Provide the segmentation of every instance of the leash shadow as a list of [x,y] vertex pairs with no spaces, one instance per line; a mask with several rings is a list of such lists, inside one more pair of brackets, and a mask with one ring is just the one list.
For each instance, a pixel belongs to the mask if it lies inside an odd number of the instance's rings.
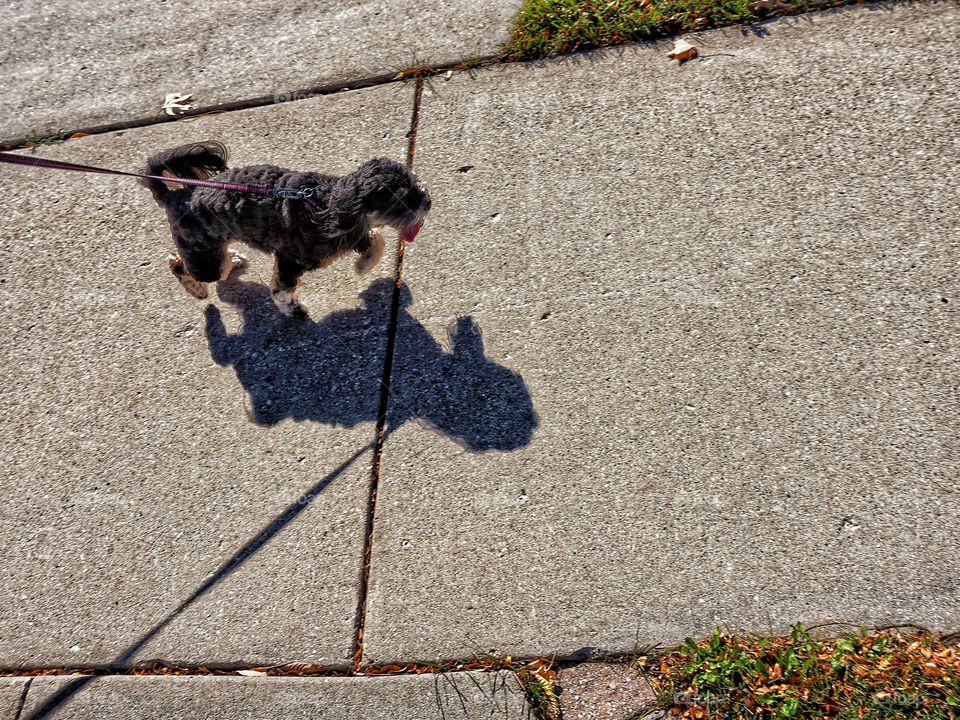
[[[218,309],[212,305],[206,309],[206,333],[212,357],[218,365],[233,367],[250,400],[249,417],[259,425],[272,426],[287,418],[346,427],[377,420],[386,340],[382,328],[393,298],[393,280],[385,279],[374,282],[361,296],[362,307],[332,313],[317,322],[308,318],[290,319],[278,313],[263,284],[236,280],[218,284],[218,296],[239,310],[243,322],[239,333],[228,333]],[[399,320],[385,437],[409,420],[423,422],[473,451],[517,449],[529,443],[538,422],[529,393],[520,375],[486,358],[480,327],[469,317],[460,317],[448,331],[449,352],[406,310],[413,302],[408,287],[401,287]],[[151,640],[258,552],[317,499],[326,488],[375,445],[371,442],[352,454],[273,519],[223,563],[178,606],[128,646],[108,665],[112,669],[126,669]],[[68,700],[102,675],[86,675],[66,683],[25,716],[25,720],[41,720],[52,717]]]
[[[110,664],[110,669],[126,669],[134,659],[137,653],[170,624],[264,547],[284,528],[312,504],[323,491],[368,451],[372,451],[375,445],[371,442],[358,450],[315,484],[287,507],[215,570],[212,574],[172,611],[124,649]],[[54,716],[61,707],[86,686],[104,676],[95,674],[83,676],[69,682],[46,698],[22,720],[46,720]]]

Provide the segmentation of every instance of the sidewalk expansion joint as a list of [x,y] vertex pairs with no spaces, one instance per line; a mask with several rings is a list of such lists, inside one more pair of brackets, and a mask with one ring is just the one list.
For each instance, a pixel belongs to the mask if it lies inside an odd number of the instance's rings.
[[0,150],[6,151],[36,147],[46,144],[58,144],[77,138],[146,127],[165,123],[183,121],[210,115],[302,101],[313,98],[409,81],[422,82],[422,78],[452,71],[464,71],[487,65],[498,64],[506,61],[496,56],[484,56],[479,58],[433,66],[412,67],[400,71],[369,76],[354,80],[337,82],[206,106],[197,107],[177,115],[156,115],[89,126],[78,126],[67,129],[49,130],[45,136],[32,135],[0,140]]
[[[324,678],[395,677],[426,674],[439,675],[462,672],[496,673],[501,672],[513,673],[535,718],[555,719],[557,715],[549,711],[556,702],[557,663],[553,658],[541,657],[518,659],[486,655],[468,660],[444,660],[433,663],[414,662],[363,666],[348,669],[293,662],[267,666],[213,666],[179,665],[156,660],[129,667],[58,667],[9,669],[0,667],[0,677],[26,677],[14,720],[19,720],[32,682],[35,677],[58,677],[75,679],[58,693],[68,697],[85,685],[104,677],[273,677]],[[40,720],[49,716],[59,706],[61,699],[46,704],[26,720]]]
[[[402,239],[398,239],[395,279],[388,324],[384,366],[381,383],[374,452],[371,466],[365,534],[365,541],[356,619],[356,629],[352,670],[353,674],[357,674],[362,665],[364,650],[364,635],[374,534],[374,527],[381,459],[385,435],[390,396],[390,386],[396,338],[398,332],[399,314],[403,273],[404,243]],[[422,75],[416,75],[410,129],[407,134],[408,142],[405,167],[412,171],[416,149],[416,140],[424,82]]]
[[[42,134],[0,140],[0,150],[7,151],[65,142],[71,139],[191,119],[207,115],[268,106],[379,86],[415,79],[419,82],[424,78],[457,72],[469,72],[483,67],[520,63],[537,63],[587,55],[602,49],[631,46],[655,46],[676,37],[689,36],[696,38],[700,32],[726,28],[753,28],[772,19],[839,10],[862,4],[863,0],[831,0],[838,4],[825,7],[798,7],[790,9],[780,6],[756,9],[757,17],[750,21],[738,22],[721,21],[694,28],[669,28],[654,34],[622,39],[615,42],[584,46],[556,52],[518,54],[510,40],[497,53],[465,58],[461,60],[435,65],[412,66],[399,71],[376,74],[357,79],[332,82],[305,88],[193,108],[178,115],[156,115],[90,126],[76,126],[69,129],[47,130]],[[866,0],[870,6],[896,5],[897,0]]]
[[343,666],[330,666],[304,662],[290,662],[267,665],[240,663],[181,664],[157,660],[153,660],[126,666],[105,665],[24,667],[18,668],[0,668],[0,678],[67,677],[156,676],[205,676],[334,677],[338,678],[394,676],[459,672],[482,672],[519,671],[544,667],[552,668],[561,664],[560,660],[548,657],[502,658],[490,655],[464,659],[446,659],[433,662],[404,662],[363,665],[356,669]]

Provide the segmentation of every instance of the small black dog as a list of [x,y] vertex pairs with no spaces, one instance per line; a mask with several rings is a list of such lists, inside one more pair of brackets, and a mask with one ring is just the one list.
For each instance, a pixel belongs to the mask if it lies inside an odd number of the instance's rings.
[[430,196],[405,166],[384,158],[371,160],[349,175],[337,177],[258,164],[227,170],[227,150],[220,142],[208,141],[179,147],[159,153],[148,160],[148,174],[293,189],[314,188],[313,197],[298,199],[192,186],[157,180],[141,181],[151,190],[158,204],[166,210],[178,253],[170,257],[170,268],[188,293],[201,300],[208,296],[207,283],[226,279],[234,268],[244,265],[246,259],[229,248],[230,241],[239,241],[276,257],[270,291],[275,304],[285,315],[306,314],[295,289],[303,272],[327,266],[352,249],[361,255],[355,266],[361,274],[376,265],[383,252],[383,239],[375,228],[385,225],[400,229],[402,239],[411,243],[431,205]]

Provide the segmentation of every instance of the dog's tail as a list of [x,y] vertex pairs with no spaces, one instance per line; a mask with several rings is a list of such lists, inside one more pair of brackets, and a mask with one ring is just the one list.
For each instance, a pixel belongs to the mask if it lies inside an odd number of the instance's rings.
[[[150,158],[147,165],[147,174],[199,179],[205,180],[227,169],[228,152],[226,147],[218,141],[203,141],[182,146],[161,152]],[[180,192],[187,198],[190,192],[182,192],[193,188],[178,183],[144,179],[140,182],[149,188],[158,202],[167,197],[171,193]]]

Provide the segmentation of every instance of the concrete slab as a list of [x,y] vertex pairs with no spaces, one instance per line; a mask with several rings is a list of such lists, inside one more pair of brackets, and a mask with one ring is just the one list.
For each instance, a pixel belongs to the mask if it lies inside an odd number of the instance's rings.
[[0,678],[0,719],[5,720],[17,720],[26,696],[27,682],[27,678]]
[[[371,276],[356,277],[349,259],[307,277],[302,295],[313,319],[289,323],[273,310],[262,282],[270,279],[271,259],[252,253],[249,273],[200,302],[185,294],[168,270],[169,226],[147,191],[132,179],[4,166],[0,175],[5,217],[0,233],[0,280],[4,304],[0,319],[0,445],[4,458],[0,486],[0,666],[123,664],[150,657],[190,663],[305,661],[345,665],[350,659],[362,562],[371,451],[378,405],[394,263],[388,255]],[[154,151],[192,140],[217,137],[233,149],[233,164],[261,162],[347,173],[372,156],[405,157],[413,88],[398,85],[79,140],[44,149],[42,156],[137,170]]]
[[628,664],[593,662],[587,662],[559,669],[557,683],[561,689],[558,697],[562,716],[568,720],[628,720],[632,718],[644,718],[648,710],[656,706],[658,698],[657,691],[641,671]]
[[[772,632],[796,621],[915,622],[938,628],[960,626],[960,495],[957,490],[960,395],[955,379],[960,305],[960,205],[951,180],[960,159],[958,98],[942,89],[960,84],[960,10],[955,3],[917,3],[797,17],[762,26],[762,38],[733,29],[700,36],[703,61],[671,65],[660,48],[629,48],[545,63],[502,67],[434,84],[423,100],[416,168],[435,193],[432,219],[404,262],[410,294],[395,361],[393,419],[410,415],[425,379],[442,368],[449,380],[432,412],[438,426],[460,422],[459,436],[407,422],[388,437],[383,458],[366,632],[366,660],[468,656],[480,649],[516,655],[570,653],[586,647],[617,650],[704,634],[715,624]],[[422,353],[424,331],[440,338],[449,328],[455,341],[444,355]]]
[[32,683],[21,718],[38,720],[44,710],[53,711],[47,716],[59,720],[115,719],[146,720],[229,718],[233,720],[258,720],[262,718],[326,720],[434,720],[499,718],[519,720],[526,717],[525,699],[512,673],[454,673],[443,675],[419,675],[373,678],[260,678],[213,676],[111,676],[95,678],[38,678]]
[[194,105],[202,107],[262,96],[294,99],[296,90],[396,72],[420,64],[442,64],[494,53],[507,39],[509,25],[520,0],[497,0],[485,3],[456,0],[412,4],[393,0],[368,0],[297,4],[276,0],[243,7],[227,0],[177,2],[121,0],[108,6],[94,0],[54,6],[39,0],[17,0],[5,16],[8,27],[15,28],[0,55],[7,85],[0,102],[0,138],[10,138],[160,115],[166,93],[191,93]]

